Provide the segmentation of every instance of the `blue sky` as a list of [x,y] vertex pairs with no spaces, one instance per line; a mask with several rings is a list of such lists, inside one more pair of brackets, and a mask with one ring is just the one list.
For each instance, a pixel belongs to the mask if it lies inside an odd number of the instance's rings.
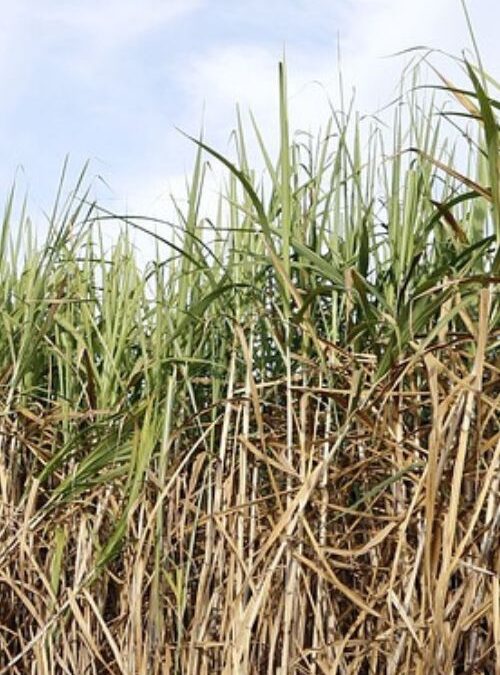
[[[192,162],[193,146],[175,130],[176,126],[196,136],[203,119],[207,141],[225,151],[234,121],[234,106],[251,107],[271,145],[275,138],[277,64],[286,48],[289,77],[290,105],[295,126],[313,128],[326,117],[328,95],[335,96],[337,40],[340,35],[343,75],[347,90],[356,86],[358,106],[369,113],[392,98],[404,59],[382,58],[398,50],[422,44],[458,53],[471,45],[459,0],[245,0],[238,2],[223,0],[17,0],[3,6],[0,27],[0,182],[4,196],[15,177],[21,192],[29,190],[32,211],[50,208],[65,154],[69,153],[74,175],[88,158],[95,194],[109,207],[160,216],[168,212],[169,192],[180,193]],[[493,75],[500,61],[500,48],[495,38],[500,20],[499,0],[469,0],[469,6],[485,61]]]

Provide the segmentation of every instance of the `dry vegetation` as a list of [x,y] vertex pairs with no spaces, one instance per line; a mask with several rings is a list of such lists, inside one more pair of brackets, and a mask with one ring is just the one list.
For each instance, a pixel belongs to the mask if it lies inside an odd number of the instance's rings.
[[[393,110],[393,147],[386,151],[379,123],[336,110],[318,139],[289,135],[284,74],[280,70],[280,157],[274,165],[254,124],[267,172],[261,182],[249,168],[240,120],[232,163],[200,143],[186,208],[178,210],[179,223],[162,227],[170,251],[143,270],[137,264],[125,233],[108,257],[99,243],[99,231],[113,220],[76,189],[68,203],[57,202],[46,243],[34,246],[23,214],[20,240],[13,239],[12,198],[8,202],[1,238],[0,437],[0,673],[25,674],[290,673],[500,673],[500,552],[499,548],[500,384],[498,300],[500,209],[497,84],[478,67],[463,63],[467,84],[459,90],[441,77],[436,95],[454,104],[443,117],[428,93],[404,81],[402,103]],[[199,207],[208,155],[229,169],[217,221],[203,220]],[[466,141],[468,171],[459,168],[452,144],[457,123]],[[129,228],[149,227],[148,220],[128,219]]]

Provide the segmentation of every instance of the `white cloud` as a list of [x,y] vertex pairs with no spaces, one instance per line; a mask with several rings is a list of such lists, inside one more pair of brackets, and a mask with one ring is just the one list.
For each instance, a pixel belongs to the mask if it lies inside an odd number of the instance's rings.
[[[470,55],[471,42],[461,0],[362,0],[349,0],[344,14],[345,30],[341,36],[343,59],[343,73],[346,82],[356,86],[360,105],[367,110],[372,105],[374,109],[387,103],[397,90],[398,79],[402,68],[411,58],[410,54],[392,58],[387,58],[397,52],[419,46],[423,46],[460,56],[465,48]],[[491,23],[500,20],[500,4],[493,2],[484,3],[481,10],[478,3],[469,2],[471,10],[471,16],[476,28],[480,45],[488,35]],[[436,53],[431,57],[434,63],[440,63],[440,57]],[[453,67],[448,59],[444,65],[447,70]],[[498,60],[498,45],[495,51]]]
[[8,90],[10,100],[25,87],[33,85],[30,79],[51,54],[56,54],[59,68],[68,70],[74,78],[75,90],[79,86],[78,78],[91,77],[101,82],[117,63],[121,50],[137,40],[162,29],[169,23],[202,7],[206,0],[88,0],[80,2],[61,0],[45,0],[41,3],[34,0],[17,0],[2,7],[2,19],[0,23],[0,82],[3,90]]
[[202,6],[204,0],[106,0],[86,0],[86,2],[70,3],[55,0],[44,3],[37,13],[40,19],[53,26],[54,30],[64,32],[68,30],[76,32],[96,45],[109,50],[123,45],[136,38],[144,35],[150,31],[159,29],[167,23]]
[[[467,28],[458,0],[420,0],[419,4],[410,0],[349,0],[343,7],[339,23],[342,59],[341,68],[348,99],[353,85],[357,91],[357,104],[363,112],[373,112],[380,106],[387,104],[396,92],[402,67],[412,57],[383,58],[394,52],[422,44],[447,49],[459,55],[462,48],[468,44]],[[224,44],[192,57],[183,68],[169,71],[168,75],[183,88],[187,104],[176,122],[186,132],[196,135],[203,115],[206,142],[223,153],[234,152],[228,149],[229,136],[236,123],[235,104],[239,104],[243,112],[251,164],[261,167],[256,141],[246,113],[249,108],[254,113],[272,158],[276,158],[279,147],[278,92],[278,62],[282,57],[282,45],[287,43],[285,34],[282,44],[266,44],[254,36],[243,41]],[[316,130],[328,116],[329,96],[334,106],[339,107],[337,91],[336,34],[333,25],[331,45],[311,49],[295,44],[286,48],[287,53],[289,109],[292,129]],[[133,191],[131,202],[140,206],[143,212],[155,211],[165,203],[158,197],[164,193],[170,177],[165,173],[164,178],[160,173],[142,189]],[[222,175],[214,160],[213,164],[216,177]],[[215,197],[208,202],[213,209]],[[174,184],[183,187],[174,176]],[[187,144],[186,155],[190,152]]]
[[[219,150],[226,151],[230,133],[236,126],[236,105],[238,104],[242,113],[250,152],[254,157],[259,154],[256,140],[247,112],[252,111],[273,160],[279,146],[279,85],[278,64],[283,54],[257,44],[232,44],[211,50],[208,54],[192,59],[186,69],[187,75],[178,76],[189,101],[189,107],[179,124],[186,130],[195,135],[199,127],[202,109],[207,143],[214,143]],[[334,73],[334,63],[331,55],[322,51],[310,52],[301,49],[291,51],[286,55],[290,122],[291,129],[312,130],[325,121],[328,114],[328,97]],[[322,88],[318,83],[322,83],[327,89]]]

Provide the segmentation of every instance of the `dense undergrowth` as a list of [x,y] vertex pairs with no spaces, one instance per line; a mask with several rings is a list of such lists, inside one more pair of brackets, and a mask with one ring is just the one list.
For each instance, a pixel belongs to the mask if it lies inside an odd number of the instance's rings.
[[[248,167],[244,126],[239,119],[231,162],[200,141],[186,208],[179,208],[176,224],[154,224],[170,251],[144,267],[138,264],[126,232],[107,256],[99,232],[114,217],[87,200],[82,178],[68,202],[58,199],[45,243],[34,246],[27,217],[13,223],[13,195],[7,204],[0,243],[1,330],[0,335],[0,673],[90,673],[492,673],[500,667],[499,520],[499,327],[496,289],[500,276],[499,85],[480,68],[463,62],[466,85],[458,88],[437,73],[434,87],[419,88],[412,75],[403,83],[401,100],[392,108],[391,142],[381,122],[336,109],[318,138],[289,132],[285,72],[280,68],[280,152],[277,162],[269,157],[255,122],[248,131],[262,151],[265,177]],[[217,218],[204,219],[200,206],[208,160],[227,168]],[[131,228],[154,229],[150,220],[121,218]]]

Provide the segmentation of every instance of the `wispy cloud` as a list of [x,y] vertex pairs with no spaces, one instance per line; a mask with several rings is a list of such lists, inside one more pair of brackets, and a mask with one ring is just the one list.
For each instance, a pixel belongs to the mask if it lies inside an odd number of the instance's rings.
[[131,41],[152,31],[159,31],[168,23],[182,15],[187,14],[203,6],[203,0],[122,0],[88,0],[84,3],[69,3],[58,0],[52,0],[38,7],[37,18],[55,27],[62,32],[69,30],[80,34],[86,39],[90,39],[92,43],[111,49],[124,46]]
[[[458,53],[469,41],[459,0],[347,0],[343,2],[299,0],[295,2],[260,0],[232,3],[225,0],[91,0],[70,3],[65,0],[17,0],[3,7],[0,25],[0,85],[3,95],[0,113],[0,179],[5,185],[13,178],[17,164],[22,163],[41,202],[50,201],[51,187],[57,183],[62,158],[69,151],[76,165],[91,157],[93,173],[102,173],[114,191],[98,190],[104,197],[131,210],[153,210],[158,213],[168,201],[169,185],[179,189],[194,154],[194,147],[175,130],[175,125],[196,136],[203,118],[207,140],[224,151],[235,122],[235,104],[240,103],[243,113],[251,108],[271,150],[277,151],[278,103],[277,66],[285,47],[288,67],[291,122],[293,128],[314,129],[327,117],[329,96],[337,106],[337,40],[340,36],[343,75],[347,96],[356,85],[358,105],[366,113],[391,100],[404,59],[385,59],[387,54],[422,43]],[[471,3],[481,46],[485,48],[486,64],[499,62],[500,49],[489,28],[500,19],[500,4],[495,0],[481,0],[481,8]],[[250,131],[249,146],[256,148]]]
[[[187,74],[178,81],[183,88],[188,105],[184,115],[184,123],[192,133],[197,130],[203,113],[204,127],[208,138],[219,144],[227,143],[231,130],[235,128],[237,104],[246,121],[251,110],[272,151],[277,150],[277,133],[279,122],[278,63],[283,57],[283,52],[267,46],[249,43],[235,43],[212,48],[205,54],[191,58],[187,66]],[[316,129],[326,118],[328,111],[328,100],[335,74],[334,49],[312,52],[299,47],[285,54],[288,77],[288,92],[290,100],[291,127],[304,130]],[[255,136],[250,132],[249,147],[255,146]]]
[[[13,85],[17,82],[19,87],[9,91],[11,97],[25,84],[30,87],[33,77],[51,79],[57,71],[71,73],[77,90],[80,78],[91,73],[98,83],[117,65],[124,49],[134,47],[142,40],[156,36],[175,20],[202,8],[206,0],[105,0],[89,0],[69,3],[62,0],[45,0],[41,3],[30,0],[17,0],[2,8],[2,19],[0,23],[0,79],[3,84]],[[113,82],[107,82],[108,87],[112,88]]]

